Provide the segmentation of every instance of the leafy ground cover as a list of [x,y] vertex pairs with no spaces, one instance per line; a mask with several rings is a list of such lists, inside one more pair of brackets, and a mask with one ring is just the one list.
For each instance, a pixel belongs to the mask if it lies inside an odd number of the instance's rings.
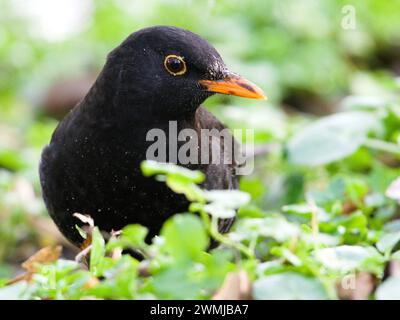
[[[276,299],[399,298],[400,228],[397,203],[400,199],[399,169],[396,164],[400,149],[397,143],[400,120],[398,98],[395,94],[390,98],[374,103],[353,97],[346,100],[346,111],[296,126],[295,133],[260,159],[265,167],[255,169],[271,175],[269,187],[262,184],[260,175],[242,178],[241,191],[206,191],[197,186],[204,178],[202,174],[172,165],[153,162],[143,162],[142,173],[164,181],[173,191],[184,194],[191,202],[188,212],[175,215],[164,224],[160,235],[150,245],[143,242],[148,230],[140,225],[129,225],[106,243],[101,232],[90,219],[86,219],[89,226],[86,236],[91,238],[91,246],[73,260],[57,259],[59,249],[47,249],[25,266],[28,276],[12,285],[4,286],[0,291],[0,296],[11,295],[21,298],[81,299],[86,298],[131,299],[208,299],[214,297],[252,297],[256,299]],[[233,231],[227,234],[218,234],[217,219],[235,216],[237,209],[237,216]],[[140,261],[122,251],[136,249],[145,258]],[[207,252],[210,237],[222,243],[218,248]],[[271,196],[268,201],[262,195],[267,192]],[[84,255],[89,252],[91,257],[85,262]],[[278,188],[284,188],[286,192],[278,192]],[[272,209],[274,202],[279,209]],[[274,193],[283,196],[274,198]],[[236,290],[226,290],[234,286]]]
[[[357,28],[351,31],[341,28],[342,9],[349,1],[206,1],[151,1],[138,3],[110,0],[93,2],[92,13],[80,31],[61,39],[49,40],[36,30],[24,16],[16,14],[12,2],[1,0],[0,58],[0,298],[51,299],[243,298],[266,299],[377,299],[400,298],[399,244],[400,234],[399,206],[400,196],[400,129],[398,30],[399,1],[350,1],[357,11]],[[139,225],[128,226],[106,243],[104,235],[89,218],[86,231],[91,246],[83,253],[76,252],[60,235],[48,217],[41,198],[37,174],[40,151],[48,141],[57,121],[52,118],[56,104],[45,97],[56,90],[56,97],[65,93],[52,88],[53,83],[73,77],[73,83],[99,70],[107,53],[133,30],[153,24],[174,24],[197,32],[214,44],[230,66],[264,88],[269,98],[267,103],[256,103],[223,97],[211,98],[206,106],[231,128],[254,128],[256,145],[269,152],[257,156],[254,162],[254,174],[241,178],[240,191],[207,192],[199,187],[203,175],[176,167],[149,163],[143,164],[143,172],[151,179],[162,179],[173,191],[184,193],[192,203],[187,213],[179,213],[165,223],[160,236],[150,244],[143,242],[147,230]],[[217,218],[237,216],[231,233],[220,235],[215,228]],[[217,249],[207,252],[210,237],[222,243]],[[133,248],[145,257],[140,261],[125,253]],[[311,114],[329,114],[321,119]]]

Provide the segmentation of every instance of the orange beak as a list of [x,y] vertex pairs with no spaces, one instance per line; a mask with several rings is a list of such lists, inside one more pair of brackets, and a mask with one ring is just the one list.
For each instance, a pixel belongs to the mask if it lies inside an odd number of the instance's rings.
[[199,83],[207,89],[207,91],[224,94],[237,96],[242,97],[255,99],[266,100],[267,98],[264,94],[262,90],[257,86],[246,79],[238,75],[234,74],[230,74],[225,78],[221,80],[200,80]]

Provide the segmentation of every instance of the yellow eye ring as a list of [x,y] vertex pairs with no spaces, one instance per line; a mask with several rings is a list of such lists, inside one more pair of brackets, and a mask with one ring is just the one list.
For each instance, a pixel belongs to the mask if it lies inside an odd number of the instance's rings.
[[183,58],[179,56],[175,55],[167,55],[164,61],[164,66],[167,71],[174,76],[182,75],[186,73],[187,69],[186,64]]

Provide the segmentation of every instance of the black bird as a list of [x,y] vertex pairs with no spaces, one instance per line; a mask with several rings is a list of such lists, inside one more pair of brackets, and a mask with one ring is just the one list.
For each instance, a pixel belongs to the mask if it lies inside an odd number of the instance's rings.
[[[221,130],[225,128],[214,116],[199,104],[214,93],[220,93],[259,99],[265,98],[262,91],[253,84],[228,70],[218,52],[207,42],[192,32],[174,27],[156,26],[140,30],[132,34],[108,55],[106,64],[88,93],[60,123],[53,134],[50,143],[43,151],[39,170],[43,195],[48,211],[60,230],[70,241],[79,246],[83,241],[75,226],[82,223],[72,215],[76,212],[90,215],[102,231],[121,230],[126,224],[139,223],[149,228],[148,239],[158,233],[164,221],[172,214],[187,211],[188,202],[183,196],[173,193],[165,184],[143,176],[139,164],[146,159],[146,150],[152,142],[146,141],[146,133],[154,127],[168,132],[169,121],[176,120],[178,130],[189,128],[196,130],[214,128]],[[234,164],[193,164],[184,166],[204,171],[206,178],[203,186],[207,189],[237,189]],[[230,223],[221,224],[221,232],[228,231]]]

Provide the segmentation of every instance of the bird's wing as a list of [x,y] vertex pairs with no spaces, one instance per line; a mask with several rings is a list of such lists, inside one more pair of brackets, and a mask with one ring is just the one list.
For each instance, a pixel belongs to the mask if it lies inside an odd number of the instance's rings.
[[[216,164],[211,163],[203,167],[203,172],[205,173],[206,177],[203,187],[209,190],[228,189],[238,189],[238,177],[235,175],[236,163],[233,156],[234,148],[239,146],[238,142],[234,139],[232,135],[227,129],[211,112],[207,111],[204,107],[200,106],[197,110],[196,115],[196,127],[199,129],[206,129],[211,130],[216,128],[218,132],[225,130],[225,134],[221,136],[221,135],[216,134],[216,139],[209,139],[209,148],[211,153],[217,153],[221,155],[220,163]],[[219,231],[223,233],[228,232],[234,221],[234,219],[219,219]],[[224,154],[230,154],[231,158],[227,163],[223,158]],[[223,143],[227,137],[230,143]],[[213,247],[217,244],[213,242],[210,247]]]
[[[215,129],[220,133],[223,129],[226,135],[220,135],[216,134],[216,139],[209,139],[209,147],[211,154],[216,153],[221,154],[220,163],[216,164],[211,163],[203,167],[203,170],[206,175],[206,179],[202,186],[209,190],[227,190],[238,189],[239,185],[239,180],[235,173],[236,165],[237,165],[233,156],[235,148],[239,148],[239,144],[225,126],[210,112],[203,107],[200,106],[197,110],[196,115],[196,127],[199,129],[206,129],[210,130]],[[220,219],[218,223],[218,228],[220,232],[224,233],[229,231],[235,219]],[[223,157],[225,153],[231,156],[230,161],[226,162]],[[217,242],[213,241],[210,246],[211,249],[216,246]],[[229,143],[225,143],[226,138],[231,141]]]
[[[236,162],[235,163],[234,153],[239,147],[239,145],[225,125],[220,122],[214,115],[203,107],[201,106],[197,109],[196,116],[196,126],[200,129],[208,129],[211,137],[208,141],[210,155],[214,156],[218,154],[220,157],[215,164],[210,157],[209,164],[203,168],[207,178],[203,186],[207,189],[238,189],[238,180],[235,174]],[[224,134],[220,134],[223,130]]]

